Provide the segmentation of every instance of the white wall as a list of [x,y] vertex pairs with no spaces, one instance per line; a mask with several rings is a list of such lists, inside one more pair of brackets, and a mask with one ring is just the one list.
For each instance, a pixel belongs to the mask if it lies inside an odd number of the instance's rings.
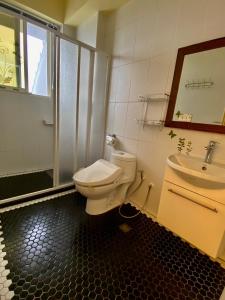
[[42,120],[52,121],[53,117],[53,103],[49,98],[21,93],[4,91],[0,91],[0,171],[0,175],[20,173],[44,169],[51,169],[53,166],[53,127],[44,125]]
[[[225,0],[188,0],[132,0],[107,18],[104,44],[107,51],[113,54],[111,81],[109,97],[108,119],[107,132],[117,134],[120,148],[137,155],[139,169],[144,169],[146,177],[145,184],[131,199],[142,206],[146,195],[148,182],[152,182],[154,185],[145,209],[152,214],[157,214],[166,159],[169,154],[176,152],[177,139],[171,140],[168,135],[170,128],[160,129],[156,127],[142,127],[137,125],[135,118],[142,117],[143,104],[137,102],[137,95],[145,94],[170,92],[177,50],[180,47],[219,37],[225,36],[225,20],[224,16],[225,6]],[[216,134],[174,129],[179,136],[189,139],[193,142],[193,155],[205,156],[204,148],[211,138],[220,142],[215,152],[215,160],[225,161],[225,136]],[[165,107],[152,104],[151,116],[156,118],[164,113]],[[106,148],[106,159],[109,155],[110,149]]]
[[[77,26],[75,30],[74,29],[76,39],[94,47],[98,49],[99,51],[99,49],[103,50],[104,46],[104,42],[105,24],[105,20],[106,16],[101,11],[97,12],[91,16],[78,26]],[[68,31],[64,33],[70,33]],[[64,27],[68,27],[67,25]],[[71,33],[70,36],[72,36]]]
[[76,28],[76,39],[90,45],[94,47],[96,47],[97,40],[98,22],[98,13],[96,13],[90,17],[82,23]]

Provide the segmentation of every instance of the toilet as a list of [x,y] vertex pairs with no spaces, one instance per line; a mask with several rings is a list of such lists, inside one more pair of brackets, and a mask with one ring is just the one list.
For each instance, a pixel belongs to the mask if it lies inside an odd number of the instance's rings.
[[125,200],[128,188],[135,179],[136,169],[136,157],[133,155],[123,151],[116,151],[111,154],[110,162],[103,159],[101,159],[89,166],[76,172],[73,177],[77,191],[78,191],[87,198],[86,208],[86,212],[91,215],[96,215],[104,213],[120,205]]

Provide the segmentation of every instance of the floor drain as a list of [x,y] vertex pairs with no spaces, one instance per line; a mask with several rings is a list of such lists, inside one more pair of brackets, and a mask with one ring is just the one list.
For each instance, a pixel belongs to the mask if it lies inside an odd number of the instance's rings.
[[120,225],[119,224],[119,228],[122,232],[127,233],[131,230],[133,229],[128,225],[129,224],[124,223]]

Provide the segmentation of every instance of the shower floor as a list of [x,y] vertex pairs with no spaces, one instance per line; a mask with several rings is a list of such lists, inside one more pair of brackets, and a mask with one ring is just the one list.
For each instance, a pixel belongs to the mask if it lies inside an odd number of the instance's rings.
[[0,215],[2,228],[5,258],[8,262],[6,269],[10,270],[6,278],[13,281],[8,290],[14,291],[14,299],[113,299],[192,300],[198,299],[207,300],[219,299],[225,284],[225,270],[195,249],[145,216],[140,214],[137,218],[127,221],[119,217],[117,209],[100,216],[88,216],[85,212],[85,199],[76,193],[68,195],[25,207],[5,212]]
[[52,170],[47,170],[49,171],[44,171],[31,173],[12,176],[4,177],[0,177],[0,200],[12,197],[21,195],[38,191],[49,188],[53,187]]

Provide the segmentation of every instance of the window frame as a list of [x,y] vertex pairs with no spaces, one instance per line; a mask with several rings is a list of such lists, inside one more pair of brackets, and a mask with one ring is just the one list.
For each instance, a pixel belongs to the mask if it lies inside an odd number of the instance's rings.
[[[53,45],[56,38],[56,33],[60,32],[60,27],[57,25],[49,23],[40,19],[40,22],[38,22],[38,18],[35,16],[29,15],[18,9],[11,8],[13,10],[0,6],[0,12],[7,14],[18,19],[19,28],[19,32],[23,34],[23,52],[24,58],[23,64],[20,65],[20,75],[19,79],[20,87],[14,87],[0,84],[0,91],[17,92],[27,94],[34,96],[39,97],[51,98],[53,94],[52,88],[53,84],[53,80],[54,76],[53,77],[52,71],[54,67],[54,53],[52,53]],[[35,25],[47,31],[47,53],[48,57],[47,70],[48,92],[48,95],[40,95],[29,92],[28,79],[28,67],[27,44],[27,24],[29,23]],[[25,69],[24,70],[24,87],[21,87],[22,78],[21,77],[21,68]],[[21,50],[21,43],[19,47]]]

